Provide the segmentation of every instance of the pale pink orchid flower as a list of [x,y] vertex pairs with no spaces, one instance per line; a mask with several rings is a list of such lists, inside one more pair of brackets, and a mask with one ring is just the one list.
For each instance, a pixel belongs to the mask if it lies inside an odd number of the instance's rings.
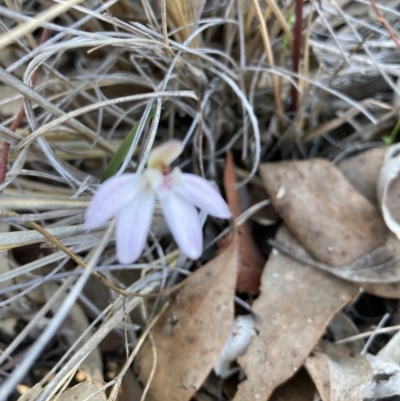
[[160,204],[167,224],[174,238],[182,253],[192,259],[197,259],[202,255],[203,243],[202,228],[197,208],[214,217],[226,219],[231,217],[231,213],[225,201],[211,183],[204,178],[191,174],[181,172],[179,168],[170,169],[169,165],[180,155],[183,149],[182,143],[177,140],[171,140],[153,149],[150,154],[146,168],[143,173],[129,173],[110,178],[99,187],[92,200],[85,215],[84,226],[88,229],[94,229],[115,216],[116,220],[116,240],[117,258],[121,264],[130,264],[137,260],[143,251],[151,225],[156,199]]

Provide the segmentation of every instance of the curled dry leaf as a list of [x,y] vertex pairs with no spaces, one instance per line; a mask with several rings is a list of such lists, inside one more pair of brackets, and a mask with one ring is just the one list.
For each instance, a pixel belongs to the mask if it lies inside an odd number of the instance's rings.
[[[244,368],[247,378],[240,386],[233,401],[267,400],[276,387],[292,376],[301,366],[324,331],[332,316],[357,295],[358,289],[352,285],[321,271],[300,263],[277,252],[272,252],[263,272],[260,295],[253,305],[253,310],[256,320],[255,328],[258,333],[252,340],[245,354],[237,359],[239,364]],[[278,230],[277,239],[280,243],[287,244],[297,243],[284,226]],[[304,252],[301,247],[297,244],[297,252]]]
[[378,202],[381,208],[383,217],[387,226],[396,236],[400,238],[400,169],[400,144],[396,144],[387,148],[378,178],[377,185],[377,192]]
[[377,247],[386,240],[387,230],[380,216],[379,210],[352,187],[339,170],[328,161],[320,159],[315,159],[307,161],[274,163],[268,163],[260,166],[260,172],[268,193],[275,208],[290,230],[307,251],[318,261],[334,266],[348,265],[366,253]]
[[371,368],[367,360],[361,355],[356,353],[345,347],[325,341],[321,341],[318,346],[314,349],[313,354],[307,358],[305,365],[317,388],[322,401],[363,401],[363,388],[371,381],[372,373]]
[[[237,227],[238,245],[239,258],[237,284],[237,291],[255,295],[259,293],[260,281],[261,274],[265,261],[259,249],[253,240],[249,223],[245,222]],[[227,201],[234,219],[237,219],[243,212],[241,201],[236,184],[237,183],[234,162],[231,152],[227,151],[227,156],[226,165],[224,173],[224,185]],[[225,249],[230,243],[233,237],[229,236],[219,242],[220,248]]]
[[[149,388],[148,399],[155,401],[182,401],[189,400],[200,387],[215,364],[228,337],[232,326],[234,315],[234,299],[238,259],[238,245],[235,237],[230,246],[222,253],[190,276],[164,313],[155,325],[153,331],[153,336],[157,358],[155,373]],[[138,364],[141,381],[145,385],[149,379],[153,365],[153,354],[151,342],[147,340],[139,354]]]

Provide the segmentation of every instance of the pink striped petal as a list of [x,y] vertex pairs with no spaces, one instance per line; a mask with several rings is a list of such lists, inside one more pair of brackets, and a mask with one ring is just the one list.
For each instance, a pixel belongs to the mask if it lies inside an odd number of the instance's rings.
[[164,216],[170,230],[176,242],[183,254],[192,259],[197,259],[202,255],[203,244],[202,229],[198,213],[194,206],[188,202],[178,194],[171,191],[166,192],[160,197],[160,201]]
[[213,216],[224,219],[229,219],[232,215],[228,206],[222,197],[210,182],[201,177],[192,174],[182,173],[180,174],[181,185],[177,185],[173,188],[177,192],[189,202],[210,215]]
[[127,264],[132,263],[137,260],[142,252],[145,245],[152,220],[154,210],[155,194],[152,189],[143,189],[123,209],[118,216],[116,224],[116,237],[117,257],[120,263]]
[[119,176],[110,178],[101,185],[100,186],[94,196],[86,212],[84,222],[84,226],[88,229],[94,229],[113,217],[125,207],[142,188],[144,184],[143,177],[136,174],[124,174]]
[[161,168],[159,167],[165,165],[167,166],[173,161],[182,153],[183,149],[183,145],[181,141],[177,140],[171,140],[164,143],[154,148],[150,153],[147,165],[150,168]]

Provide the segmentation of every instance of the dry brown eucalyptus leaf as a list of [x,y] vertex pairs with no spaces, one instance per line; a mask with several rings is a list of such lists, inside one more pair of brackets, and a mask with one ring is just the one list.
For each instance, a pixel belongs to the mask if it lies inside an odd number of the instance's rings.
[[[152,332],[157,356],[157,364],[154,376],[151,383],[147,399],[154,401],[182,401],[189,400],[200,387],[214,366],[229,335],[232,326],[234,315],[234,299],[238,259],[238,247],[237,242],[235,238],[231,245],[222,253],[190,276],[164,313],[157,322]],[[140,351],[138,364],[141,381],[145,385],[149,379],[153,365],[153,352],[151,343],[148,339]]]
[[[377,209],[358,193],[329,162],[317,160],[302,162],[289,162],[265,165],[261,167],[261,173],[272,196],[272,201],[284,220],[291,223],[293,231],[305,248],[318,260],[331,265],[330,272],[342,278],[356,282],[366,291],[375,295],[391,298],[400,298],[400,288],[399,243],[393,235],[386,236],[384,223]],[[380,149],[366,151],[364,157],[357,155],[345,161],[344,174],[355,173],[349,178],[365,196],[371,197],[376,188],[376,184],[370,177],[377,178],[383,153]],[[276,189],[279,185],[279,192],[276,197]],[[361,167],[368,164],[366,170]],[[290,187],[290,192],[284,189]],[[332,268],[339,265],[343,267]]]
[[372,375],[371,367],[366,359],[361,355],[354,352],[343,346],[331,343],[327,341],[321,341],[319,345],[314,349],[313,354],[307,358],[305,365],[317,388],[322,401],[363,401],[363,389],[371,381]]
[[[245,222],[237,227],[238,251],[239,260],[238,264],[237,291],[255,295],[259,293],[260,279],[265,260],[253,239],[250,227],[248,222]],[[240,197],[236,186],[237,182],[236,179],[235,167],[232,155],[228,150],[227,155],[226,165],[224,173],[224,184],[227,201],[234,219],[237,219],[244,211],[242,207]],[[218,242],[219,247],[223,249],[227,247],[232,240],[232,236],[228,236]]]
[[[301,366],[324,331],[332,316],[357,295],[358,288],[324,272],[298,262],[277,252],[272,252],[263,272],[260,295],[253,305],[252,309],[256,319],[255,329],[259,334],[254,337],[245,354],[237,360],[244,369],[248,378],[240,384],[234,401],[267,400],[276,387],[292,376]],[[285,227],[281,227],[277,235],[277,241],[283,244],[297,243]],[[296,251],[302,253],[302,248],[298,245]]]
[[378,209],[353,188],[338,169],[329,162],[321,159],[315,159],[307,161],[272,163],[260,165],[260,172],[268,193],[275,208],[290,230],[307,251],[318,261],[334,266],[340,266],[347,265],[378,246],[384,242],[387,234],[387,230],[382,220]]

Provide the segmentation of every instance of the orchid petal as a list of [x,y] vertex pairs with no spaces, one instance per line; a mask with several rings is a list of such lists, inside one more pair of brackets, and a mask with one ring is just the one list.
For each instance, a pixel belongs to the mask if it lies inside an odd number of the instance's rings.
[[198,259],[202,253],[203,244],[202,229],[198,213],[195,207],[178,194],[172,191],[167,191],[160,197],[160,201],[164,216],[168,226],[176,242],[183,254],[192,259]]
[[183,145],[181,141],[177,140],[171,140],[164,143],[154,148],[150,153],[147,165],[150,168],[158,168],[163,165],[167,166],[171,163],[182,153],[183,149]]
[[118,216],[116,224],[116,237],[117,257],[120,263],[127,264],[132,263],[138,259],[145,245],[152,220],[155,200],[155,193],[152,189],[146,188],[139,192],[125,207]]
[[228,206],[222,197],[210,182],[201,177],[191,174],[181,173],[180,176],[181,185],[176,185],[173,189],[177,192],[189,202],[210,215],[220,218],[226,219],[232,216]]
[[84,221],[84,226],[88,229],[96,228],[120,212],[142,188],[144,184],[143,177],[136,174],[124,174],[119,176],[110,178],[99,187],[87,209]]

